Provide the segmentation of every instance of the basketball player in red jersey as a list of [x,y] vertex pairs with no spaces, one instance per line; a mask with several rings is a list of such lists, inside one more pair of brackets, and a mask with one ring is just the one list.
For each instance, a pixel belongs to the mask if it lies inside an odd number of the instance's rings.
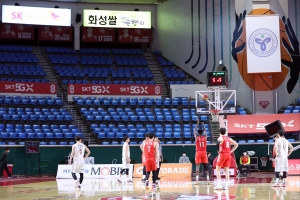
[[[238,145],[234,140],[227,136],[226,132],[227,132],[223,118],[220,115],[219,120],[220,124],[220,128],[219,133],[220,131],[220,136],[217,141],[217,149],[219,154],[217,160],[216,168],[217,182],[217,186],[213,189],[217,190],[222,189],[228,190],[229,180],[230,175],[229,174],[229,169],[231,161],[231,153],[235,151],[237,149]],[[221,187],[221,178],[220,171],[221,167],[223,167],[225,172],[226,178],[226,182],[225,187]],[[231,150],[231,145],[235,146]]]
[[[199,118],[197,118],[197,126],[196,126],[194,131],[194,135],[196,142],[196,156],[195,160],[196,168],[196,185],[200,184],[199,183],[199,169],[201,164],[203,164],[204,171],[206,172],[207,177],[207,181],[208,185],[210,184],[209,179],[208,167],[207,166],[208,160],[206,151],[207,137],[206,131],[203,121],[202,124],[201,129],[197,130],[200,123]],[[198,136],[197,134],[198,132]]]
[[146,159],[146,189],[147,187],[148,189],[150,172],[152,172],[153,178],[153,180],[152,189],[156,189],[156,184],[155,184],[157,176],[156,175],[157,165],[157,161],[159,158],[158,144],[154,140],[154,135],[153,133],[149,133],[149,140],[144,142],[143,149],[144,155]]
[[145,139],[141,145],[140,144],[140,148],[142,151],[142,156],[141,156],[142,158],[143,172],[142,182],[145,183],[146,181],[146,158],[145,158],[143,150],[144,150],[143,148],[144,144],[149,138],[148,134],[145,134]]

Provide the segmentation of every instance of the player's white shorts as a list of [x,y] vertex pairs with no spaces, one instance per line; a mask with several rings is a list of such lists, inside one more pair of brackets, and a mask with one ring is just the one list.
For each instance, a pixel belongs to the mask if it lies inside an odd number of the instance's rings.
[[130,163],[128,163],[126,157],[122,157],[122,169],[129,169],[130,165]]
[[288,172],[288,160],[287,156],[279,156],[281,157],[276,157],[275,162],[275,172]]
[[74,161],[72,167],[72,173],[84,173],[84,160],[80,161]]

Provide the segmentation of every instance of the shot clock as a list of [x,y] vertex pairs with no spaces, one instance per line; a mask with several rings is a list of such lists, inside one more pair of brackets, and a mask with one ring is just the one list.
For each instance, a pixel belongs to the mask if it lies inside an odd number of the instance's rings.
[[227,72],[222,71],[220,72],[207,72],[207,82],[206,82],[208,90],[209,89],[217,89],[215,88],[223,89],[227,89],[228,87],[228,77]]

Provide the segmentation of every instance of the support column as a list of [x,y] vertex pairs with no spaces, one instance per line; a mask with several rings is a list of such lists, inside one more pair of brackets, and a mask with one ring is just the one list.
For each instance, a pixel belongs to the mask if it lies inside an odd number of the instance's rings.
[[74,50],[80,50],[80,28],[82,24],[83,23],[74,23],[73,25],[74,29],[74,33],[73,36],[74,34],[73,46]]

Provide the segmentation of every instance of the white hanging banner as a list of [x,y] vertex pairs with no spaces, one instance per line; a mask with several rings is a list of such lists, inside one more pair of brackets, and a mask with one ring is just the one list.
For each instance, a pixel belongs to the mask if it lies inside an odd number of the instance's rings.
[[53,8],[34,7],[20,6],[2,5],[2,22],[5,23],[27,24],[38,25],[42,25],[63,26],[71,26],[71,9]]
[[281,40],[280,36],[279,19],[279,15],[250,15],[246,17],[246,35],[247,57],[247,73],[258,73],[277,72],[281,72],[281,53],[280,48]]

